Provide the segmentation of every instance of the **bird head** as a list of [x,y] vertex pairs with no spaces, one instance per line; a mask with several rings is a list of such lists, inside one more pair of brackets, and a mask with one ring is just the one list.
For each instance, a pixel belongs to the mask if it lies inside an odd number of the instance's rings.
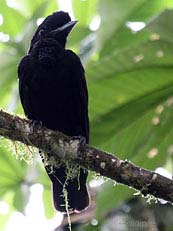
[[65,47],[67,37],[70,32],[77,22],[77,20],[71,21],[71,19],[68,13],[62,11],[58,11],[47,17],[45,19],[39,26],[36,31],[31,41],[29,52],[31,51],[33,46],[40,40],[46,38],[50,38],[54,39],[59,42],[59,44],[63,47]]

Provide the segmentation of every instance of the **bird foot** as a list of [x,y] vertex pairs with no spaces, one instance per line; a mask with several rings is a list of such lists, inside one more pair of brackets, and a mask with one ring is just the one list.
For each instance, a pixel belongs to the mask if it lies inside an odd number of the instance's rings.
[[33,133],[34,132],[34,128],[38,126],[42,127],[42,122],[40,121],[34,120],[30,120],[29,124],[32,129]]
[[80,141],[79,142],[79,146],[85,146],[86,144],[86,138],[83,136],[72,136],[70,140],[70,143],[76,140]]

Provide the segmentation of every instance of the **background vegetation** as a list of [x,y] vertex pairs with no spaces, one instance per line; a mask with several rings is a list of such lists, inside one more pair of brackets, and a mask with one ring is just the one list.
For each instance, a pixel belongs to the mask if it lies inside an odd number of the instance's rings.
[[[142,167],[153,170],[159,167],[163,167],[171,172],[172,168],[173,140],[173,25],[173,0],[123,0],[71,0],[74,17],[80,21],[71,34],[68,43],[68,48],[72,49],[79,54],[85,66],[90,98],[89,107],[91,130],[91,144],[105,150],[114,153],[120,158],[129,160]],[[30,40],[37,26],[38,19],[45,17],[60,8],[61,4],[54,0],[49,1],[33,0],[0,0],[0,107],[15,114],[23,114],[18,95],[17,66],[21,58],[26,54]],[[43,197],[44,209],[47,219],[52,217],[56,214],[52,208],[50,188],[50,183],[35,154],[33,164],[28,164],[22,159],[26,159],[27,148],[20,148],[16,159],[15,152],[10,149],[7,141],[1,138],[0,153],[0,200],[5,202],[10,206],[7,213],[0,215],[0,227],[1,231],[15,210],[25,213],[25,209],[31,193],[30,188],[36,183],[42,184],[44,188]],[[99,189],[96,199],[96,214],[99,224],[103,223],[103,217],[106,212],[116,207],[129,198],[136,197],[133,190],[121,185],[113,186],[113,182],[105,182]],[[96,226],[88,225],[85,230],[96,230]],[[91,174],[90,181],[95,176]]]

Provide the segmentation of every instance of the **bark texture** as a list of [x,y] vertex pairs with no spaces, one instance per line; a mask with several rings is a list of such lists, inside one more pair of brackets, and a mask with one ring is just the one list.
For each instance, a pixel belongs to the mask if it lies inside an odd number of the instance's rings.
[[17,116],[11,115],[1,110],[0,113],[0,135],[11,140],[15,141],[19,141],[27,145],[35,147],[46,153],[51,151],[52,154],[51,161],[54,165],[58,165],[61,161],[68,160],[81,165],[82,167],[100,174],[101,175],[109,178],[117,182],[134,188],[140,191],[144,195],[150,194],[156,197],[173,203],[173,180],[167,178],[156,173],[152,171],[147,170],[137,166],[127,161],[121,160],[114,155],[111,154],[90,146],[88,145],[80,146],[80,143],[78,139],[73,139],[57,131],[53,131],[41,126],[41,124],[35,123],[26,119],[21,118]]

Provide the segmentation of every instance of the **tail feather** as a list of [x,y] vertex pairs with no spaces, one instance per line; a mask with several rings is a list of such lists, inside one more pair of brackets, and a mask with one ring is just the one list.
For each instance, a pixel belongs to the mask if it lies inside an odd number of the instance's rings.
[[67,179],[66,172],[66,168],[65,166],[54,169],[52,173],[47,166],[46,170],[52,182],[53,198],[55,209],[61,212],[67,213],[66,212],[66,203],[65,198],[63,194],[64,184],[66,183],[65,188],[67,192],[68,206],[69,211],[74,212],[79,212],[87,208],[89,204],[89,197],[86,185],[87,172],[82,169],[80,169],[80,173],[78,178],[78,176],[72,179],[70,179],[66,182],[66,177]]

